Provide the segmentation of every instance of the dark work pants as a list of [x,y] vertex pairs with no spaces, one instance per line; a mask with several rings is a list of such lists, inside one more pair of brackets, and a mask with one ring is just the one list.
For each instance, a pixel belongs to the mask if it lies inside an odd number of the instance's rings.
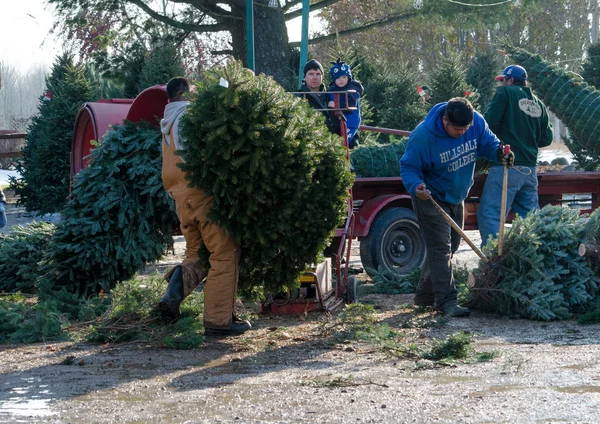
[[[433,305],[435,309],[440,311],[457,304],[457,291],[454,279],[451,258],[458,248],[460,243],[460,236],[443,217],[430,200],[420,200],[413,196],[412,200],[414,209],[418,217],[420,227],[426,243],[427,256],[415,294],[415,303],[423,305]],[[449,204],[439,200],[434,199],[462,229],[463,227],[463,203],[456,205]]]

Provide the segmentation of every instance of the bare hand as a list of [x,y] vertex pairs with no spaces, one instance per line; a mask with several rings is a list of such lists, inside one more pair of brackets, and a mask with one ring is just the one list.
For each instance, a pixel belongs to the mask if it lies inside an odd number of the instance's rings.
[[431,192],[427,189],[425,184],[423,183],[417,187],[416,192],[415,194],[418,199],[423,200],[427,200],[431,199]]

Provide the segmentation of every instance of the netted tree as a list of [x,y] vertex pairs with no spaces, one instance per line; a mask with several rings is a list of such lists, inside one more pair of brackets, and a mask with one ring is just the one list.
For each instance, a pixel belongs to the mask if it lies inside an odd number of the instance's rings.
[[538,55],[534,55],[523,49],[509,45],[505,45],[505,50],[512,59],[526,69],[528,74],[528,80],[537,96],[568,127],[570,138],[568,145],[572,153],[576,156],[592,159],[592,168],[596,167],[595,160],[600,154],[600,91],[589,85],[577,74],[565,70],[557,65],[551,64]]
[[208,218],[219,223],[240,242],[242,255],[240,270],[240,289],[247,294],[259,295],[265,290],[271,294],[296,285],[299,275],[323,250],[346,212],[348,192],[352,179],[340,139],[327,131],[322,114],[309,107],[305,101],[288,93],[269,76],[253,76],[237,61],[224,67],[210,71],[197,86],[197,92],[183,119],[182,136],[187,140],[183,168],[192,184],[213,196],[214,202]]
[[70,152],[75,118],[79,108],[84,102],[92,100],[93,88],[83,66],[75,64],[72,55],[66,53],[57,57],[47,81],[47,92],[39,98],[38,115],[33,118],[28,133],[22,157],[17,162],[16,168],[20,176],[19,178],[14,177],[10,179],[10,187],[19,197],[18,202],[26,207],[27,211],[37,211],[41,213],[50,213],[60,211],[66,203],[69,192],[70,170]]

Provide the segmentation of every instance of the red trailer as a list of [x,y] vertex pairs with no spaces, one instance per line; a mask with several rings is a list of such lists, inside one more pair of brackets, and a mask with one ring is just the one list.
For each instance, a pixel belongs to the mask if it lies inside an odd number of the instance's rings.
[[[379,266],[401,275],[407,275],[422,265],[426,254],[424,241],[420,232],[417,218],[412,208],[411,199],[404,186],[400,177],[388,178],[356,178],[353,188],[355,222],[353,235],[360,241],[360,255],[363,266],[377,270]],[[600,192],[600,172],[538,172],[540,208],[549,204],[576,207],[583,213],[590,213],[600,205],[598,197]],[[477,230],[477,208],[486,178],[484,174],[475,176],[473,185],[465,202],[465,230]],[[507,222],[512,222],[512,213],[508,217]],[[341,229],[336,236],[341,234]]]

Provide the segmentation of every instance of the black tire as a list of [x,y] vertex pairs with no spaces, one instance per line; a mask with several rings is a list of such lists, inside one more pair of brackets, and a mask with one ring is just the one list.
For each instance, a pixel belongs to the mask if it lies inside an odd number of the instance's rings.
[[346,287],[346,303],[359,303],[359,281],[357,277],[353,275],[349,276]]
[[375,219],[370,229],[369,234],[360,240],[360,254],[362,263],[365,268],[376,270],[381,266],[385,270],[390,271],[400,276],[406,276],[423,265],[426,255],[426,249],[425,242],[420,230],[417,217],[414,211],[400,207],[392,207],[381,212]]

